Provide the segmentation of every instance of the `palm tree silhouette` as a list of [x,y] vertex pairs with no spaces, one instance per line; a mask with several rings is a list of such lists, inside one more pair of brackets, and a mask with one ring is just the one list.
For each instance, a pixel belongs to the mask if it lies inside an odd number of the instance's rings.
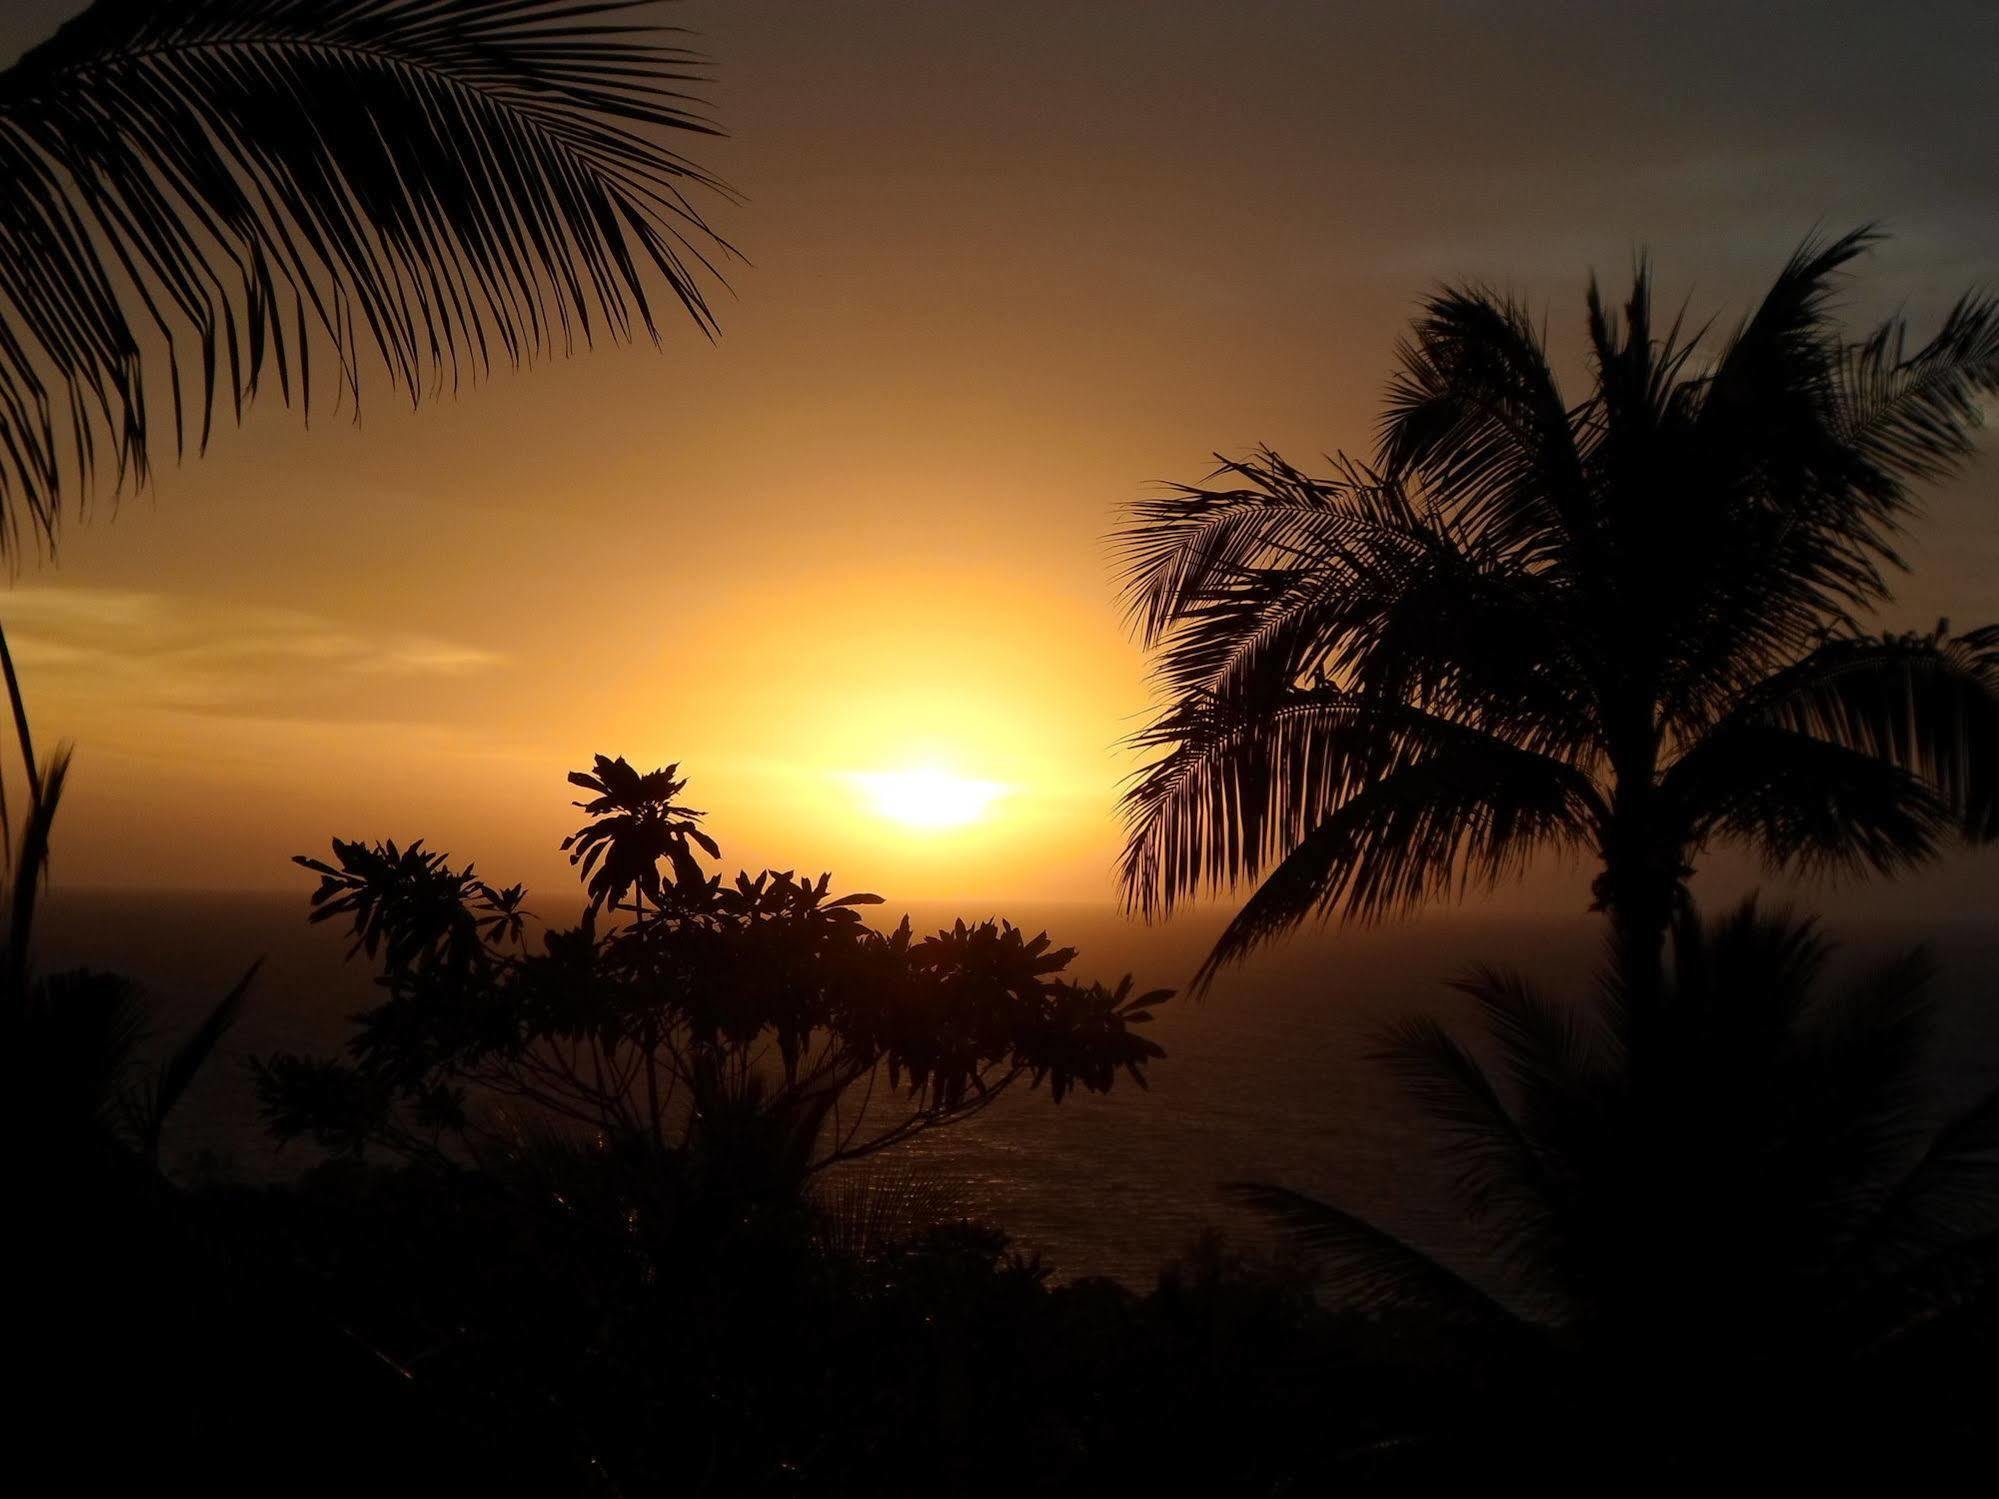
[[335,394],[359,405],[363,363],[374,360],[409,399],[599,337],[659,336],[646,282],[655,277],[705,332],[715,327],[701,284],[719,242],[686,192],[721,185],[661,142],[663,132],[717,133],[684,89],[700,80],[696,58],[657,29],[623,22],[634,0],[100,0],[0,75],[0,539],[0,552],[54,542],[68,489],[90,481],[104,447],[120,487],[145,484],[156,435],[147,394],[170,389],[177,448],[193,428],[205,445],[218,401],[237,415],[274,378],[283,401],[310,410],[314,352],[333,354]]
[[1850,343],[1829,313],[1836,278],[1877,236],[1867,229],[1799,249],[1752,314],[1705,364],[1698,335],[1654,331],[1650,276],[1641,264],[1621,319],[1588,293],[1593,386],[1579,402],[1563,394],[1525,308],[1484,288],[1448,289],[1430,298],[1401,354],[1375,458],[1314,479],[1269,451],[1222,467],[1231,487],[1186,487],[1135,505],[1123,535],[1128,603],[1168,705],[1134,742],[1160,752],[1127,793],[1126,900],[1151,918],[1199,891],[1261,881],[1216,946],[1201,977],[1315,914],[1369,918],[1506,877],[1544,848],[1591,851],[1602,863],[1594,894],[1612,920],[1628,982],[1647,985],[1694,859],[1713,840],[1744,841],[1777,865],[1889,871],[1928,857],[1953,833],[1984,841],[1999,833],[1999,631],[1865,637],[1853,621],[1887,600],[1897,531],[1915,511],[1914,486],[1951,472],[1970,456],[1980,397],[1999,392],[1999,306],[1986,296],[1961,299],[1934,338],[1911,353],[1901,319]]
[[[1477,1002],[1486,1034],[1476,1053],[1431,1019],[1392,1028],[1383,1055],[1436,1130],[1453,1195],[1495,1280],[1485,1284],[1346,1211],[1274,1185],[1234,1184],[1230,1190],[1327,1256],[1331,1286],[1346,1304],[1427,1319],[1489,1371],[1589,1412],[1574,1431],[1664,1455],[1704,1443],[1797,1445],[1782,1411],[1807,1412],[1824,1429],[1846,1405],[1879,1424],[1892,1387],[1919,1374],[1928,1388],[1892,1397],[1952,1420],[1941,1386],[1960,1363],[1947,1343],[1970,1326],[1937,1313],[1983,1295],[1999,1265],[1999,1089],[1940,1122],[1923,1100],[1936,1020],[1927,955],[1913,952],[1833,993],[1823,981],[1830,950],[1809,922],[1760,915],[1753,901],[1706,927],[1690,916],[1675,922],[1672,973],[1657,1011],[1639,1005],[1613,969],[1600,1006],[1551,1002],[1513,974],[1480,970],[1459,986]],[[1899,1448],[1916,1429],[1886,1420]]]

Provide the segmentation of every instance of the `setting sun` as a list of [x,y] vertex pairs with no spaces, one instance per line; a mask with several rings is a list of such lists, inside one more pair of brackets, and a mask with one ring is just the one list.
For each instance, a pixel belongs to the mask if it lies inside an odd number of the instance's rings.
[[914,828],[947,830],[982,821],[1008,788],[998,783],[964,777],[929,766],[886,772],[856,772],[850,778],[873,813]]

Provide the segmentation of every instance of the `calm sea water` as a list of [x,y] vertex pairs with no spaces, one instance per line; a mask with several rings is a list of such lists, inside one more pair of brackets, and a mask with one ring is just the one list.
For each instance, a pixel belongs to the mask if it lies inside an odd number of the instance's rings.
[[[1248,1248],[1268,1244],[1268,1234],[1217,1196],[1216,1183],[1244,1177],[1276,1181],[1333,1199],[1448,1255],[1462,1241],[1440,1191],[1441,1175],[1394,1084],[1369,1057],[1381,1026],[1395,1016],[1424,1011],[1465,1024],[1470,1004],[1447,985],[1475,961],[1519,967],[1554,992],[1586,996],[1602,933],[1593,921],[1497,921],[1449,917],[1364,931],[1338,930],[1297,939],[1228,978],[1202,1000],[1176,998],[1161,1009],[1154,1033],[1170,1054],[1154,1068],[1152,1090],[1072,1097],[1057,1107],[1042,1093],[1021,1093],[977,1120],[918,1140],[896,1157],[949,1188],[1051,1264],[1059,1277],[1111,1274],[1141,1287],[1205,1225],[1217,1224]],[[306,927],[301,896],[57,892],[41,929],[39,959],[44,968],[85,962],[134,975],[153,993],[163,1035],[187,1024],[261,954],[266,961],[247,1013],[172,1125],[170,1153],[184,1163],[205,1152],[245,1178],[281,1177],[310,1162],[299,1146],[279,1153],[257,1129],[243,1059],[278,1049],[330,1053],[341,1043],[344,1016],[373,1001],[368,972],[345,962],[337,934]],[[1999,926],[1962,925],[1932,932],[1892,926],[1834,928],[1855,965],[1927,938],[1942,960],[1946,1019],[1938,1076],[1939,1098],[1962,1097],[1979,1079],[1999,1077]],[[1219,922],[1202,918],[1148,930],[1103,907],[1013,905],[1004,914],[1082,951],[1072,973],[1110,979],[1130,970],[1145,987],[1179,987],[1194,968]],[[987,912],[916,906],[917,929]]]

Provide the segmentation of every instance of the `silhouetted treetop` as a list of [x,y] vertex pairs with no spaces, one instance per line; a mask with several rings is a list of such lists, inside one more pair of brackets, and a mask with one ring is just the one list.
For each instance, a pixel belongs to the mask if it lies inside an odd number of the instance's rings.
[[662,898],[660,864],[670,862],[676,882],[694,888],[706,879],[688,845],[697,846],[711,858],[720,858],[719,846],[696,825],[705,814],[674,804],[686,782],[675,778],[677,764],[641,775],[621,757],[615,760],[598,755],[592,772],[571,772],[569,783],[597,794],[589,801],[576,803],[593,821],[562,841],[573,865],[580,865],[594,910],[619,904],[636,884],[643,901],[657,904]]
[[1447,288],[1424,303],[1390,385],[1375,457],[1315,478],[1268,452],[1222,466],[1219,487],[1183,487],[1133,505],[1123,543],[1130,617],[1152,660],[1165,707],[1134,742],[1159,753],[1128,791],[1124,889],[1136,909],[1158,916],[1203,888],[1256,887],[1214,952],[1210,970],[1316,914],[1371,918],[1509,877],[1539,850],[1590,852],[1602,862],[1595,895],[1618,931],[1633,978],[1653,969],[1692,863],[1711,841],[1734,838],[1782,865],[1888,872],[1928,858],[1952,836],[1986,842],[1999,828],[1999,632],[1868,635],[1860,622],[1888,600],[1898,532],[1916,513],[1916,486],[1954,471],[1971,455],[1982,400],[1999,392],[1999,303],[1967,295],[1929,341],[1913,347],[1901,318],[1853,340],[1833,320],[1830,302],[1845,270],[1876,236],[1864,230],[1799,249],[1756,310],[1712,351],[1678,324],[1655,327],[1650,272],[1641,265],[1620,316],[1592,285],[1586,303],[1591,385],[1579,398],[1561,389],[1527,309],[1485,288]]

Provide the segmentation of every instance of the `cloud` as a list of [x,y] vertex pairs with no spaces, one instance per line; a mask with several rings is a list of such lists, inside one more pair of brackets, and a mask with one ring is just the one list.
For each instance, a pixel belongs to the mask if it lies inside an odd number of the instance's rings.
[[483,647],[411,632],[368,630],[300,611],[249,606],[183,595],[93,588],[31,587],[0,595],[0,616],[16,659],[31,678],[31,693],[58,693],[77,688],[127,709],[160,709],[209,715],[299,717],[352,720],[358,695],[377,698],[401,681],[418,690],[434,690],[440,680],[472,677],[504,665],[504,656]]

